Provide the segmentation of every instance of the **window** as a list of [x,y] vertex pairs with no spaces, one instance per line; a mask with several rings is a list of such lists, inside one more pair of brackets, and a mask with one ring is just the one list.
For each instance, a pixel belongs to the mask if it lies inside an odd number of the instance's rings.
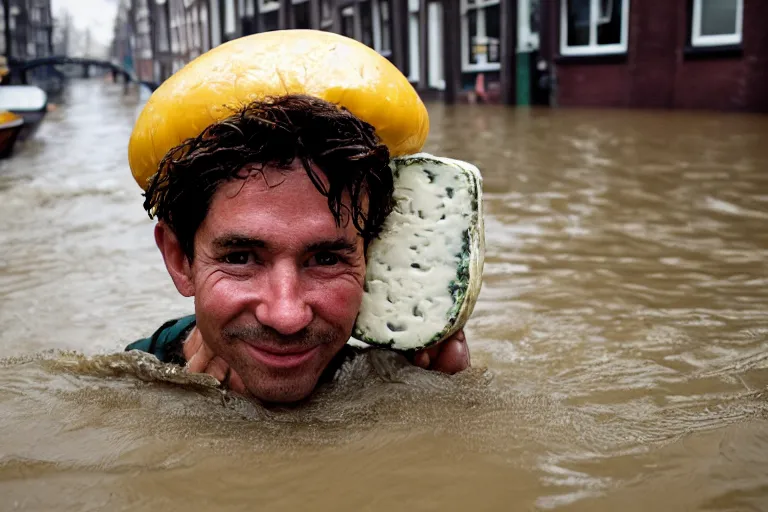
[[191,51],[195,47],[194,28],[194,20],[192,16],[192,11],[188,10],[186,13],[186,20],[184,33],[184,37],[186,41],[186,47]]
[[211,46],[215,47],[221,44],[222,40],[219,10],[219,0],[211,0],[210,7],[210,12],[211,42]]
[[376,30],[373,26],[375,16],[373,12],[373,8],[370,1],[363,1],[358,3],[358,7],[360,18],[362,42],[365,45],[375,49],[374,42],[374,31]]
[[443,60],[443,5],[439,2],[428,2],[427,12],[428,16],[428,27],[427,31],[428,39],[428,83],[429,87],[444,91],[446,85],[444,77]]
[[235,33],[236,29],[236,19],[235,4],[234,0],[225,0],[225,14],[225,26],[224,33],[228,35]]
[[382,55],[386,57],[390,57],[392,52],[391,37],[391,27],[390,4],[389,0],[374,0],[373,7],[373,48]]
[[522,52],[530,52],[539,48],[540,5],[540,0],[520,0],[518,3],[518,32],[517,51]]
[[629,6],[629,0],[563,0],[561,11],[561,55],[587,55],[623,53],[627,51]]
[[712,46],[736,44],[740,44],[742,40],[742,30],[743,0],[694,0],[692,18],[692,38],[691,42],[693,46]]
[[265,32],[278,30],[279,26],[279,14],[277,10],[271,10],[262,15],[263,23],[263,29]]
[[347,7],[341,10],[341,34],[347,37],[354,38],[354,11],[353,7]]
[[259,0],[259,13],[266,13],[275,11],[279,10],[280,6],[279,0]]
[[324,28],[331,27],[333,22],[332,19],[332,13],[330,4],[330,0],[321,0],[321,27]]
[[194,47],[199,50],[201,46],[200,28],[199,19],[199,15],[198,11],[197,6],[193,6],[192,11],[192,39]]
[[169,39],[167,19],[167,2],[161,5],[158,5],[156,14],[157,16],[156,47],[159,52],[168,52],[170,48],[169,43]]
[[462,71],[477,71],[496,70],[500,68],[500,5],[498,0],[465,0],[462,16]]
[[309,8],[309,2],[305,0],[293,0],[293,4],[294,28],[299,29],[310,29]]
[[245,15],[248,17],[253,17],[255,14],[255,0],[246,0],[246,4]]
[[462,71],[490,71],[500,69],[500,0],[462,0]]
[[177,27],[178,26],[177,21],[175,14],[171,14],[170,24],[171,46],[171,52],[176,53],[180,52],[180,45],[178,32]]
[[208,20],[208,10],[206,5],[202,4],[200,7],[200,21],[202,34],[202,50],[207,52],[210,48],[209,36],[208,27],[209,29]]
[[409,45],[408,72],[408,78],[410,82],[418,82],[420,79],[420,54],[419,56],[420,48],[419,16],[420,4],[420,0],[408,0],[408,41]]

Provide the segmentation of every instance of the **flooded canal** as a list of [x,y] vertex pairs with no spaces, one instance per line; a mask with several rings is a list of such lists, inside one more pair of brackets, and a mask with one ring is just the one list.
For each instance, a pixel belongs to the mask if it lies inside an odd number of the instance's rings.
[[192,312],[192,302],[177,295],[153,242],[152,227],[127,166],[126,146],[139,105],[136,95],[94,80],[73,84],[60,108],[48,116],[36,137],[0,167],[0,348],[4,357],[0,369],[0,510],[419,510],[595,510],[599,511],[768,510],[768,117],[694,113],[506,109],[488,106],[430,107],[433,127],[426,151],[476,162],[485,178],[487,256],[483,291],[467,330],[474,368],[453,378],[403,366],[383,352],[360,361],[303,407],[270,411],[217,391],[204,379],[187,379],[147,359],[120,353],[127,343],[150,334],[165,320]]

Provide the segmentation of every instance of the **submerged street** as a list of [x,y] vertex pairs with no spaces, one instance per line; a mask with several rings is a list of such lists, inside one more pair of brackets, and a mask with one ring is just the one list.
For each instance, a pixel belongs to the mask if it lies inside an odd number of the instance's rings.
[[141,207],[143,198],[127,167],[127,142],[142,102],[136,90],[124,95],[122,86],[93,80],[72,82],[57,110],[49,113],[35,137],[0,164],[0,342],[0,491],[3,510],[240,510],[245,506],[274,510],[650,510],[760,510],[768,503],[768,117],[692,112],[537,109],[428,104],[432,127],[425,151],[474,163],[483,172],[487,247],[483,291],[466,330],[474,368],[452,378],[401,365],[385,353],[374,353],[302,407],[268,410],[214,389],[206,379],[181,375],[122,349],[168,320],[192,312],[193,302],[177,294],[153,242],[152,223]]

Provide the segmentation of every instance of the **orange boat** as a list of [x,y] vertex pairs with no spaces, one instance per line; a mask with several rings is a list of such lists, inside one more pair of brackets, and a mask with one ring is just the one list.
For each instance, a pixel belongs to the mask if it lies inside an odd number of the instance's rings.
[[24,118],[9,111],[0,111],[0,159],[9,157],[12,153],[15,143],[24,124]]

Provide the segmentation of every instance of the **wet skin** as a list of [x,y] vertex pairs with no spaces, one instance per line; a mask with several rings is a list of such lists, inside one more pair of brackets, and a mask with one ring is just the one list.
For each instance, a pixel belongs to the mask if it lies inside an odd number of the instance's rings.
[[[267,402],[293,402],[303,399],[312,392],[324,370],[349,339],[362,300],[365,266],[363,242],[352,224],[347,222],[337,226],[325,198],[316,189],[303,169],[279,170],[267,167],[262,174],[254,173],[245,181],[237,180],[221,185],[214,195],[207,215],[195,236],[193,261],[188,260],[171,230],[161,221],[156,227],[155,238],[178,292],[195,298],[196,327],[184,345],[189,370],[209,373],[235,390]],[[462,331],[451,339],[415,355],[413,362],[421,367],[454,373],[469,366],[469,355]]]

